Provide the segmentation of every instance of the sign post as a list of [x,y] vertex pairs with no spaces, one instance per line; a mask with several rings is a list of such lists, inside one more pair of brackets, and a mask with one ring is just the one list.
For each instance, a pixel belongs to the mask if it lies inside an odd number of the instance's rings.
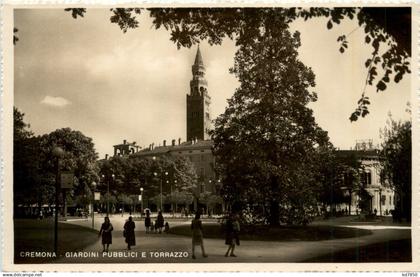
[[60,177],[61,189],[63,190],[63,194],[64,212],[64,220],[66,220],[67,212],[66,192],[67,189],[71,189],[73,188],[74,180],[74,174],[71,172],[61,172]]

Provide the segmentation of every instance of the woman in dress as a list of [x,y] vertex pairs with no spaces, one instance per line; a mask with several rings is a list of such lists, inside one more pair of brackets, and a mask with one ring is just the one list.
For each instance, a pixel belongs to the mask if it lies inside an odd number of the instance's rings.
[[150,231],[151,224],[150,211],[148,210],[146,210],[146,215],[144,223],[145,223],[146,233],[149,233]]
[[108,252],[109,248],[109,245],[112,244],[112,235],[113,227],[111,223],[110,222],[109,217],[105,217],[104,219],[104,223],[102,225],[99,233],[98,236],[101,236],[102,234],[102,238],[103,252]]
[[129,216],[128,220],[124,225],[124,231],[125,241],[127,244],[127,249],[130,250],[131,250],[131,246],[135,246],[136,245],[134,229],[135,229],[135,224],[133,221],[131,216]]
[[157,226],[156,226],[159,231],[160,235],[162,233],[162,229],[164,226],[164,219],[162,213],[162,211],[159,211],[157,218]]
[[225,255],[225,257],[231,256],[232,257],[236,257],[235,253],[234,255],[235,245],[240,245],[239,236],[240,227],[239,220],[239,216],[231,214],[228,219],[225,226],[226,236],[225,244],[228,245],[228,249]]
[[203,241],[202,224],[199,213],[195,214],[195,219],[193,219],[191,224],[192,234],[192,258],[195,259],[195,245],[200,245],[201,247],[202,255],[203,257],[207,257],[206,253],[205,252]]

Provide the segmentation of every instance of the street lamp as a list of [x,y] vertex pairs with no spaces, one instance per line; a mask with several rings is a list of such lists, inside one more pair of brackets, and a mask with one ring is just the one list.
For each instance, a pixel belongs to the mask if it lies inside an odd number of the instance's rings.
[[143,189],[144,191],[143,187],[140,187],[140,197],[141,195],[140,199],[141,203],[141,208],[140,215],[142,218],[143,210]]
[[[106,216],[109,217],[109,206],[110,190],[109,192],[110,182],[108,177],[107,182],[107,211]],[[111,176],[114,181],[115,176],[113,173]],[[105,175],[102,175],[102,178],[105,179]]]
[[[163,176],[161,171],[160,178],[160,209],[163,213],[163,194],[162,190]],[[154,172],[154,176],[157,177],[158,175],[158,173],[156,172]],[[165,171],[164,173],[167,177],[168,174],[169,173]],[[155,157],[154,158],[155,160]]]
[[58,252],[57,254],[58,246],[58,209],[59,201],[60,181],[60,158],[64,155],[64,151],[61,147],[57,146],[55,146],[52,150],[52,154],[56,159],[56,165],[55,163],[56,168],[55,189],[55,212],[54,233],[54,251],[57,257],[58,257]]
[[380,216],[382,216],[382,188],[379,188],[379,208]]
[[96,185],[97,185],[95,181],[93,181],[92,184],[92,206],[91,210],[92,214],[92,229],[94,229],[94,207],[95,195],[95,191]]

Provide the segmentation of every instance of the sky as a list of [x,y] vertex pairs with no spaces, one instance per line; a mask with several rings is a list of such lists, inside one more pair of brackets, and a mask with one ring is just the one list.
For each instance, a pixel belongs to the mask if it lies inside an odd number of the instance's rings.
[[[19,41],[15,47],[14,105],[25,114],[25,120],[36,135],[46,134],[59,128],[70,127],[92,138],[100,157],[113,153],[113,145],[119,144],[125,139],[146,148],[150,143],[161,144],[163,140],[186,139],[186,95],[189,91],[189,82],[192,77],[191,70],[197,47],[177,49],[167,30],[154,30],[150,17],[144,14],[140,17],[140,27],[124,34],[116,24],[111,24],[109,20],[111,13],[108,9],[88,9],[84,18],[74,19],[62,9],[15,9],[15,26],[18,30]],[[374,87],[368,87],[367,94],[371,100],[370,115],[351,124],[348,118],[355,108],[364,86],[367,72],[363,62],[370,56],[371,48],[364,44],[363,30],[353,21],[348,20],[330,30],[326,28],[326,19],[316,19],[306,22],[299,20],[290,25],[291,31],[300,31],[302,44],[298,51],[300,60],[314,71],[318,101],[309,105],[314,111],[316,122],[329,134],[331,142],[340,149],[351,149],[359,139],[373,139],[375,145],[381,142],[379,129],[385,127],[389,112],[396,121],[410,119],[405,107],[411,98],[410,75],[406,75],[399,84],[391,83],[386,91],[377,93]],[[204,42],[199,45],[205,66],[209,93],[212,99],[211,110],[212,119],[223,113],[228,100],[240,84],[228,69],[233,66],[233,60],[236,49],[233,41],[226,39],[221,45],[211,46]],[[349,33],[349,50],[342,55],[338,50],[337,36]]]

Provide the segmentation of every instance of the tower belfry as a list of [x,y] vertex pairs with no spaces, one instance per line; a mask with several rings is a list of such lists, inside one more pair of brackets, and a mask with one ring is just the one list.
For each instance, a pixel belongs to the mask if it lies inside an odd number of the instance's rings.
[[207,82],[204,76],[205,74],[205,69],[199,46],[198,47],[194,63],[192,66],[192,73],[193,77],[190,83],[190,92],[187,96],[187,139],[188,141],[196,139],[201,140],[205,140],[210,139],[208,132],[211,127],[210,108],[211,99],[207,90]]

